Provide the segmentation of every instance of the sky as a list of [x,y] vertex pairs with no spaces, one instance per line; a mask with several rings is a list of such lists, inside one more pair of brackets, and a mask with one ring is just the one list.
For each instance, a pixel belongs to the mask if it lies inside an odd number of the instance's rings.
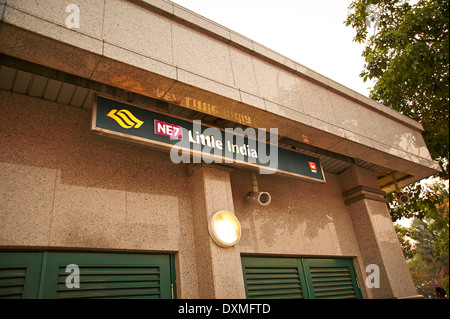
[[364,60],[361,55],[365,45],[352,42],[355,32],[351,27],[344,26],[351,0],[208,0],[171,0],[174,2],[190,10],[226,27],[287,57],[363,95],[368,96],[373,83],[365,82],[358,76],[364,68]]

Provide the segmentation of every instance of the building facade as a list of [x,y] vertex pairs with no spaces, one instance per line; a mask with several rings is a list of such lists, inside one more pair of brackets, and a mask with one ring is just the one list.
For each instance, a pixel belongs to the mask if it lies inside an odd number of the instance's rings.
[[[75,6],[67,0],[39,1],[0,1],[0,246],[0,270],[4,273],[0,296],[32,298],[88,297],[229,298],[411,298],[418,297],[388,212],[384,195],[438,172],[440,166],[433,162],[421,134],[423,126],[259,44],[166,0],[79,0]],[[261,175],[259,164],[249,163],[252,147],[247,147],[244,161],[227,163],[220,154],[212,160],[173,161],[173,144],[182,138],[173,132],[178,128],[191,138],[191,152],[205,128],[187,130],[181,123],[194,123],[198,120],[213,131],[265,129],[264,146],[277,141],[278,162],[286,161],[285,169]],[[239,242],[223,246],[212,237],[211,217],[224,210],[239,219]],[[263,191],[268,198],[251,200],[248,195]],[[150,122],[152,137],[138,135]],[[215,140],[214,145],[221,150],[226,143]],[[311,165],[299,173],[295,165]],[[143,119],[155,113],[155,120]],[[102,113],[101,106],[112,107]]]

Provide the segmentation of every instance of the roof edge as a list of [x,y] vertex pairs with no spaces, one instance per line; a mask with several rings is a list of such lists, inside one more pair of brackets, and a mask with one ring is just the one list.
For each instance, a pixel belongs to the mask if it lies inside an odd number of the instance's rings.
[[174,20],[240,49],[248,52],[255,56],[278,66],[288,71],[328,89],[361,105],[421,132],[425,131],[422,124],[392,109],[325,76],[275,51],[213,21],[199,14],[168,0],[127,0],[139,5],[151,8],[159,13],[170,17]]

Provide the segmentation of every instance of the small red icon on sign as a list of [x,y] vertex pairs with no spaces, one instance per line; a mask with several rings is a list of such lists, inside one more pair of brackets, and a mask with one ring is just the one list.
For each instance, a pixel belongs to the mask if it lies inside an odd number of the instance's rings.
[[309,162],[309,166],[311,170],[317,170],[317,166],[316,163],[309,161],[308,164]]

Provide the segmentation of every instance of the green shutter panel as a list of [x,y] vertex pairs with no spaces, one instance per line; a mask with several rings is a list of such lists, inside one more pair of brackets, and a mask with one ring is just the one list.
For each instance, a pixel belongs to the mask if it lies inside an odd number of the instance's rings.
[[242,257],[244,279],[246,287],[246,294],[249,299],[263,298],[278,299],[300,299],[304,298],[303,284],[304,280],[300,269],[299,260],[292,258],[276,258],[254,257]]
[[[136,298],[171,298],[170,283],[170,267],[169,256],[163,255],[112,254],[102,253],[53,253],[48,256],[43,297],[48,298]],[[71,273],[65,271],[68,264],[76,264],[80,271],[80,288],[68,288],[65,281]]]
[[349,259],[304,259],[305,272],[311,287],[313,298],[322,299],[356,299],[362,298],[361,292],[357,286],[356,275],[353,264]]
[[[172,298],[171,279],[172,264],[169,255],[101,253],[43,252],[0,252],[0,298],[134,298]],[[65,281],[72,273],[66,271],[66,267],[71,264],[79,266],[80,276],[80,288],[68,288]]]
[[37,298],[40,280],[42,257],[42,253],[7,252],[0,252],[0,298],[9,298],[13,299],[22,298]]
[[268,299],[280,298],[284,299],[291,298],[303,299],[328,298],[362,298],[362,295],[358,287],[356,273],[351,259],[325,259],[274,257],[258,257],[242,256],[242,265],[247,298],[251,299],[256,298],[270,298]]
[[64,266],[59,266],[56,296],[56,298],[132,298],[161,298],[160,271],[158,267],[140,267],[136,266],[124,267],[102,266],[98,267],[90,267],[82,265],[82,276],[80,282],[80,288],[67,288],[66,283],[67,273]]

